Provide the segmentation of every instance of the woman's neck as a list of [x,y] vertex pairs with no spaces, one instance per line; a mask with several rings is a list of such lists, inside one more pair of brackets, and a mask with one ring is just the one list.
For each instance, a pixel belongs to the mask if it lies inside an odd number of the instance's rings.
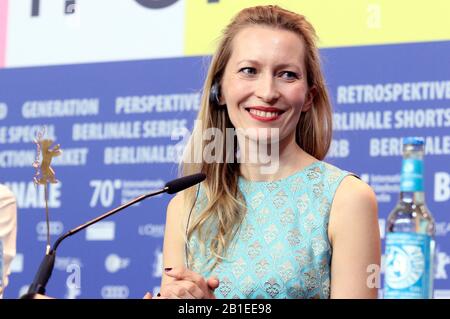
[[[295,140],[295,136],[290,138],[279,142],[281,143],[267,145],[266,150],[269,150],[270,155],[266,154],[259,154],[262,152],[256,147],[259,145],[252,145],[251,143],[259,144],[257,141],[247,139],[245,145],[247,148],[240,151],[246,154],[246,159],[257,159],[257,161],[253,160],[245,160],[240,163],[240,173],[245,179],[253,181],[275,181],[286,177],[317,161],[314,157],[302,150]],[[257,154],[251,154],[251,150],[259,150]],[[278,147],[278,152],[274,149]],[[268,169],[269,164],[271,169]]]

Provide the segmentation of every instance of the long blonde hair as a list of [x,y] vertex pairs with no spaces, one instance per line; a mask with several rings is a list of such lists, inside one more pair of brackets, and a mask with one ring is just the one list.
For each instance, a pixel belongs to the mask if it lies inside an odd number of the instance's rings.
[[[195,154],[202,156],[205,146],[199,138],[203,129],[216,128],[225,133],[227,128],[234,128],[225,109],[210,100],[211,88],[215,82],[220,84],[224,71],[232,52],[232,42],[238,32],[249,26],[265,26],[294,32],[302,38],[306,47],[305,64],[307,72],[308,88],[315,87],[315,91],[312,108],[301,116],[296,131],[296,142],[305,151],[319,160],[324,158],[329,148],[332,136],[332,112],[328,94],[320,65],[319,53],[315,43],[316,37],[314,28],[303,16],[273,5],[246,8],[239,12],[225,29],[216,51],[212,59],[204,85],[200,109],[192,135],[185,151],[188,156]],[[238,230],[245,213],[245,208],[242,195],[238,188],[239,165],[236,161],[230,162],[220,162],[207,163],[202,159],[196,163],[184,161],[181,165],[181,171],[183,175],[199,172],[205,173],[207,178],[202,185],[206,198],[204,207],[195,215],[192,221],[187,220],[187,243],[195,232],[198,240],[204,249],[209,249],[215,261],[212,267],[225,257],[229,244]],[[196,188],[185,191],[185,206],[188,210],[195,204],[196,196]],[[236,159],[236,149],[230,149],[226,147],[225,134],[223,134],[223,154],[228,157],[232,151],[231,158]]]

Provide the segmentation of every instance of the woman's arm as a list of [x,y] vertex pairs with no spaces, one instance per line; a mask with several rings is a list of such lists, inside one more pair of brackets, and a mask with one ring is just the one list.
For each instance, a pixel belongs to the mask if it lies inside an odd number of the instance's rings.
[[[183,213],[185,212],[184,205],[184,200],[183,191],[171,199],[168,205],[167,210],[163,249],[163,267],[166,268],[185,267],[185,250],[184,232],[182,222],[184,219]],[[163,270],[161,286],[169,283],[175,280],[175,279],[166,275]]]
[[185,229],[186,225],[184,225],[186,210],[184,206],[184,202],[183,191],[174,197],[169,203],[167,211],[163,250],[163,263],[165,270],[163,272],[161,286],[161,297],[166,298],[194,298],[198,299],[207,298],[215,298],[213,291],[219,286],[219,281],[214,277],[207,279],[185,267]]
[[[380,263],[380,239],[376,198],[374,192],[367,184],[352,176],[344,178],[337,190],[332,205],[328,230],[332,249],[331,276],[331,287],[330,298],[377,298]],[[377,273],[374,275],[374,268]]]

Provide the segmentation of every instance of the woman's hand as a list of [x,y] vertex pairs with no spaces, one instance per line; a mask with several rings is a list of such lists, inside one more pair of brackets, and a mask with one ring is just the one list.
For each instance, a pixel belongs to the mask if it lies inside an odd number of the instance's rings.
[[173,268],[165,268],[165,275],[174,279],[168,283],[162,286],[160,294],[162,298],[189,299],[215,299],[214,291],[219,285],[219,281],[216,277],[212,277],[206,280],[200,275],[184,267],[177,267]]
[[146,293],[143,298],[144,299],[152,299],[153,297],[151,293],[150,292],[146,292]]

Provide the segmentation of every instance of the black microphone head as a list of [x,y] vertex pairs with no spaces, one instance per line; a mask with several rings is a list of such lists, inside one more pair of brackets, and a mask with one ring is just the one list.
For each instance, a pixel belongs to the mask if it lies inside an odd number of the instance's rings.
[[173,194],[188,188],[197,184],[201,182],[206,179],[206,174],[202,173],[199,173],[195,174],[186,176],[170,181],[165,184],[165,187],[168,187],[167,193],[169,194]]

